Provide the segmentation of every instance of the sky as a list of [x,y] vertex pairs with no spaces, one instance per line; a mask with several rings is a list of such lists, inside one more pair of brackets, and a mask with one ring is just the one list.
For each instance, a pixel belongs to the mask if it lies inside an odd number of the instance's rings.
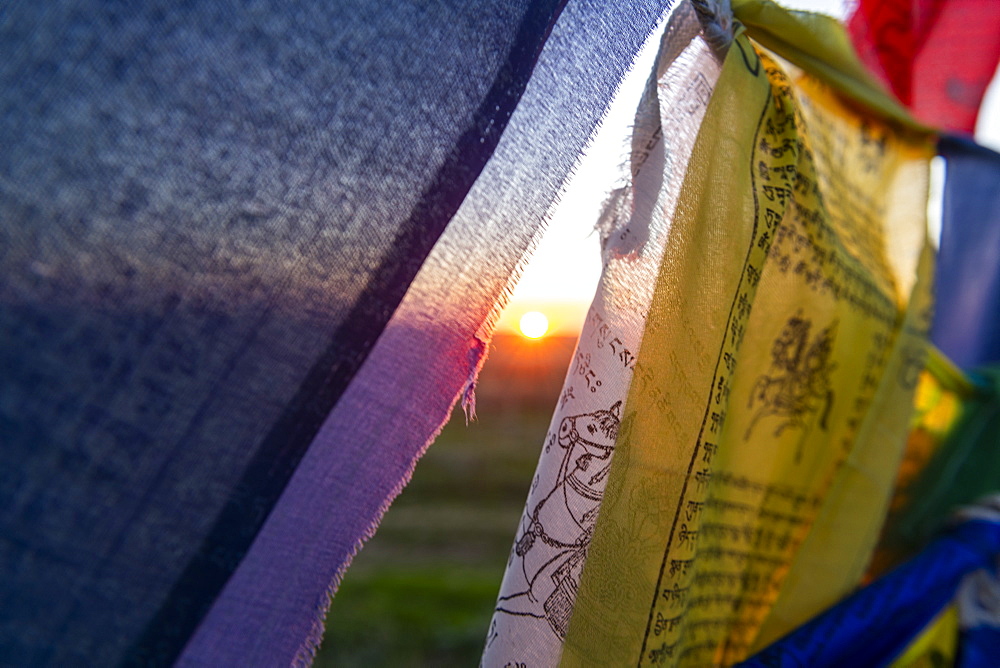
[[[549,225],[525,270],[501,319],[500,332],[518,332],[518,322],[524,313],[534,311],[544,312],[550,320],[549,334],[575,335],[579,330],[597,286],[601,269],[599,239],[594,227],[603,202],[609,191],[621,182],[621,175],[628,158],[628,139],[631,122],[649,71],[655,58],[659,35],[654,34],[637,58],[621,86],[601,126],[552,212]],[[994,77],[981,110],[976,136],[978,142],[1000,152],[1000,77]],[[778,0],[784,5],[791,8],[822,12],[843,19],[850,10],[851,0]]]

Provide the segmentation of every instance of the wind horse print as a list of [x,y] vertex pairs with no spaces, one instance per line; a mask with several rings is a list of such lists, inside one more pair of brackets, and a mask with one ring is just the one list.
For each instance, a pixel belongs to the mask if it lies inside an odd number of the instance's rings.
[[620,422],[620,400],[609,409],[562,418],[555,443],[565,451],[554,485],[523,520],[512,558],[521,564],[513,571],[523,576],[522,592],[500,597],[497,612],[544,618],[560,638],[565,636],[587,550],[600,505]]
[[[836,320],[809,340],[812,321],[803,317],[800,311],[789,319],[772,346],[772,363],[768,372],[761,374],[752,389],[747,408],[758,407],[743,439],[749,440],[758,422],[766,418],[781,417],[773,431],[775,439],[788,428],[797,428],[808,432],[807,425],[818,416],[818,426],[825,431],[834,399],[830,375],[838,366],[830,361],[837,324]],[[796,464],[802,459],[802,442],[795,455]]]

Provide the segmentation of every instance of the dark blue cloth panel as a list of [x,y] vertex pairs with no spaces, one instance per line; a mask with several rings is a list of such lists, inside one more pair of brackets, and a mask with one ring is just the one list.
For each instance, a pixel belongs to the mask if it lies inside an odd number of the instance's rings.
[[1000,361],[1000,155],[964,139],[944,136],[939,145],[939,151],[946,160],[946,174],[943,197],[942,232],[935,284],[936,304],[930,339],[959,366],[967,369]]
[[984,625],[965,630],[960,634],[959,651],[956,663],[959,668],[995,668],[1000,660],[1000,628]]
[[917,556],[875,581],[739,665],[745,668],[830,668],[849,665],[880,666],[889,664],[953,597],[960,582],[968,572],[992,565],[1000,551],[1000,524],[975,519],[959,525],[930,544]]
[[496,2],[458,3],[134,3],[69,0],[8,6],[0,26],[0,147],[0,498],[0,663],[22,665],[112,665],[124,660],[170,662],[246,550],[309,442],[382,329],[420,264],[490,156],[562,3]]

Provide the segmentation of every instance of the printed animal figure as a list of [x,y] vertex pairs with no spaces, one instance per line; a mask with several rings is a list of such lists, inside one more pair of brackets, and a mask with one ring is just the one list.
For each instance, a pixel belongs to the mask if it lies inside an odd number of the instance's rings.
[[[810,341],[811,321],[802,318],[801,311],[789,319],[772,346],[772,363],[768,373],[761,375],[753,386],[747,407],[759,406],[743,438],[748,440],[758,422],[766,418],[777,417],[782,418],[772,433],[776,438],[787,428],[805,428],[809,417],[823,409],[819,419],[819,426],[825,430],[834,397],[829,376],[837,365],[830,362],[837,325],[837,320],[822,330]],[[802,448],[800,444],[795,457],[796,464],[801,460]]]
[[560,424],[556,441],[565,452],[551,490],[535,504],[523,521],[512,558],[520,561],[520,572],[523,576],[525,590],[499,599],[497,611],[546,619],[554,633],[561,638],[565,636],[583,565],[611,465],[611,458],[620,425],[620,400],[608,409],[564,418]]

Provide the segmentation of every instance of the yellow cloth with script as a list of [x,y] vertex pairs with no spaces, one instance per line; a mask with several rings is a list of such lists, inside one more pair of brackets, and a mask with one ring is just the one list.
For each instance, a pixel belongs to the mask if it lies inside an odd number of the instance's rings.
[[732,44],[695,146],[673,221],[631,387],[623,409],[615,455],[562,654],[564,665],[727,665],[747,657],[848,594],[863,575],[883,521],[905,441],[918,374],[923,367],[929,313],[932,252],[927,243],[925,213],[931,141],[922,131],[850,107],[819,81],[760,52],[743,35]]

